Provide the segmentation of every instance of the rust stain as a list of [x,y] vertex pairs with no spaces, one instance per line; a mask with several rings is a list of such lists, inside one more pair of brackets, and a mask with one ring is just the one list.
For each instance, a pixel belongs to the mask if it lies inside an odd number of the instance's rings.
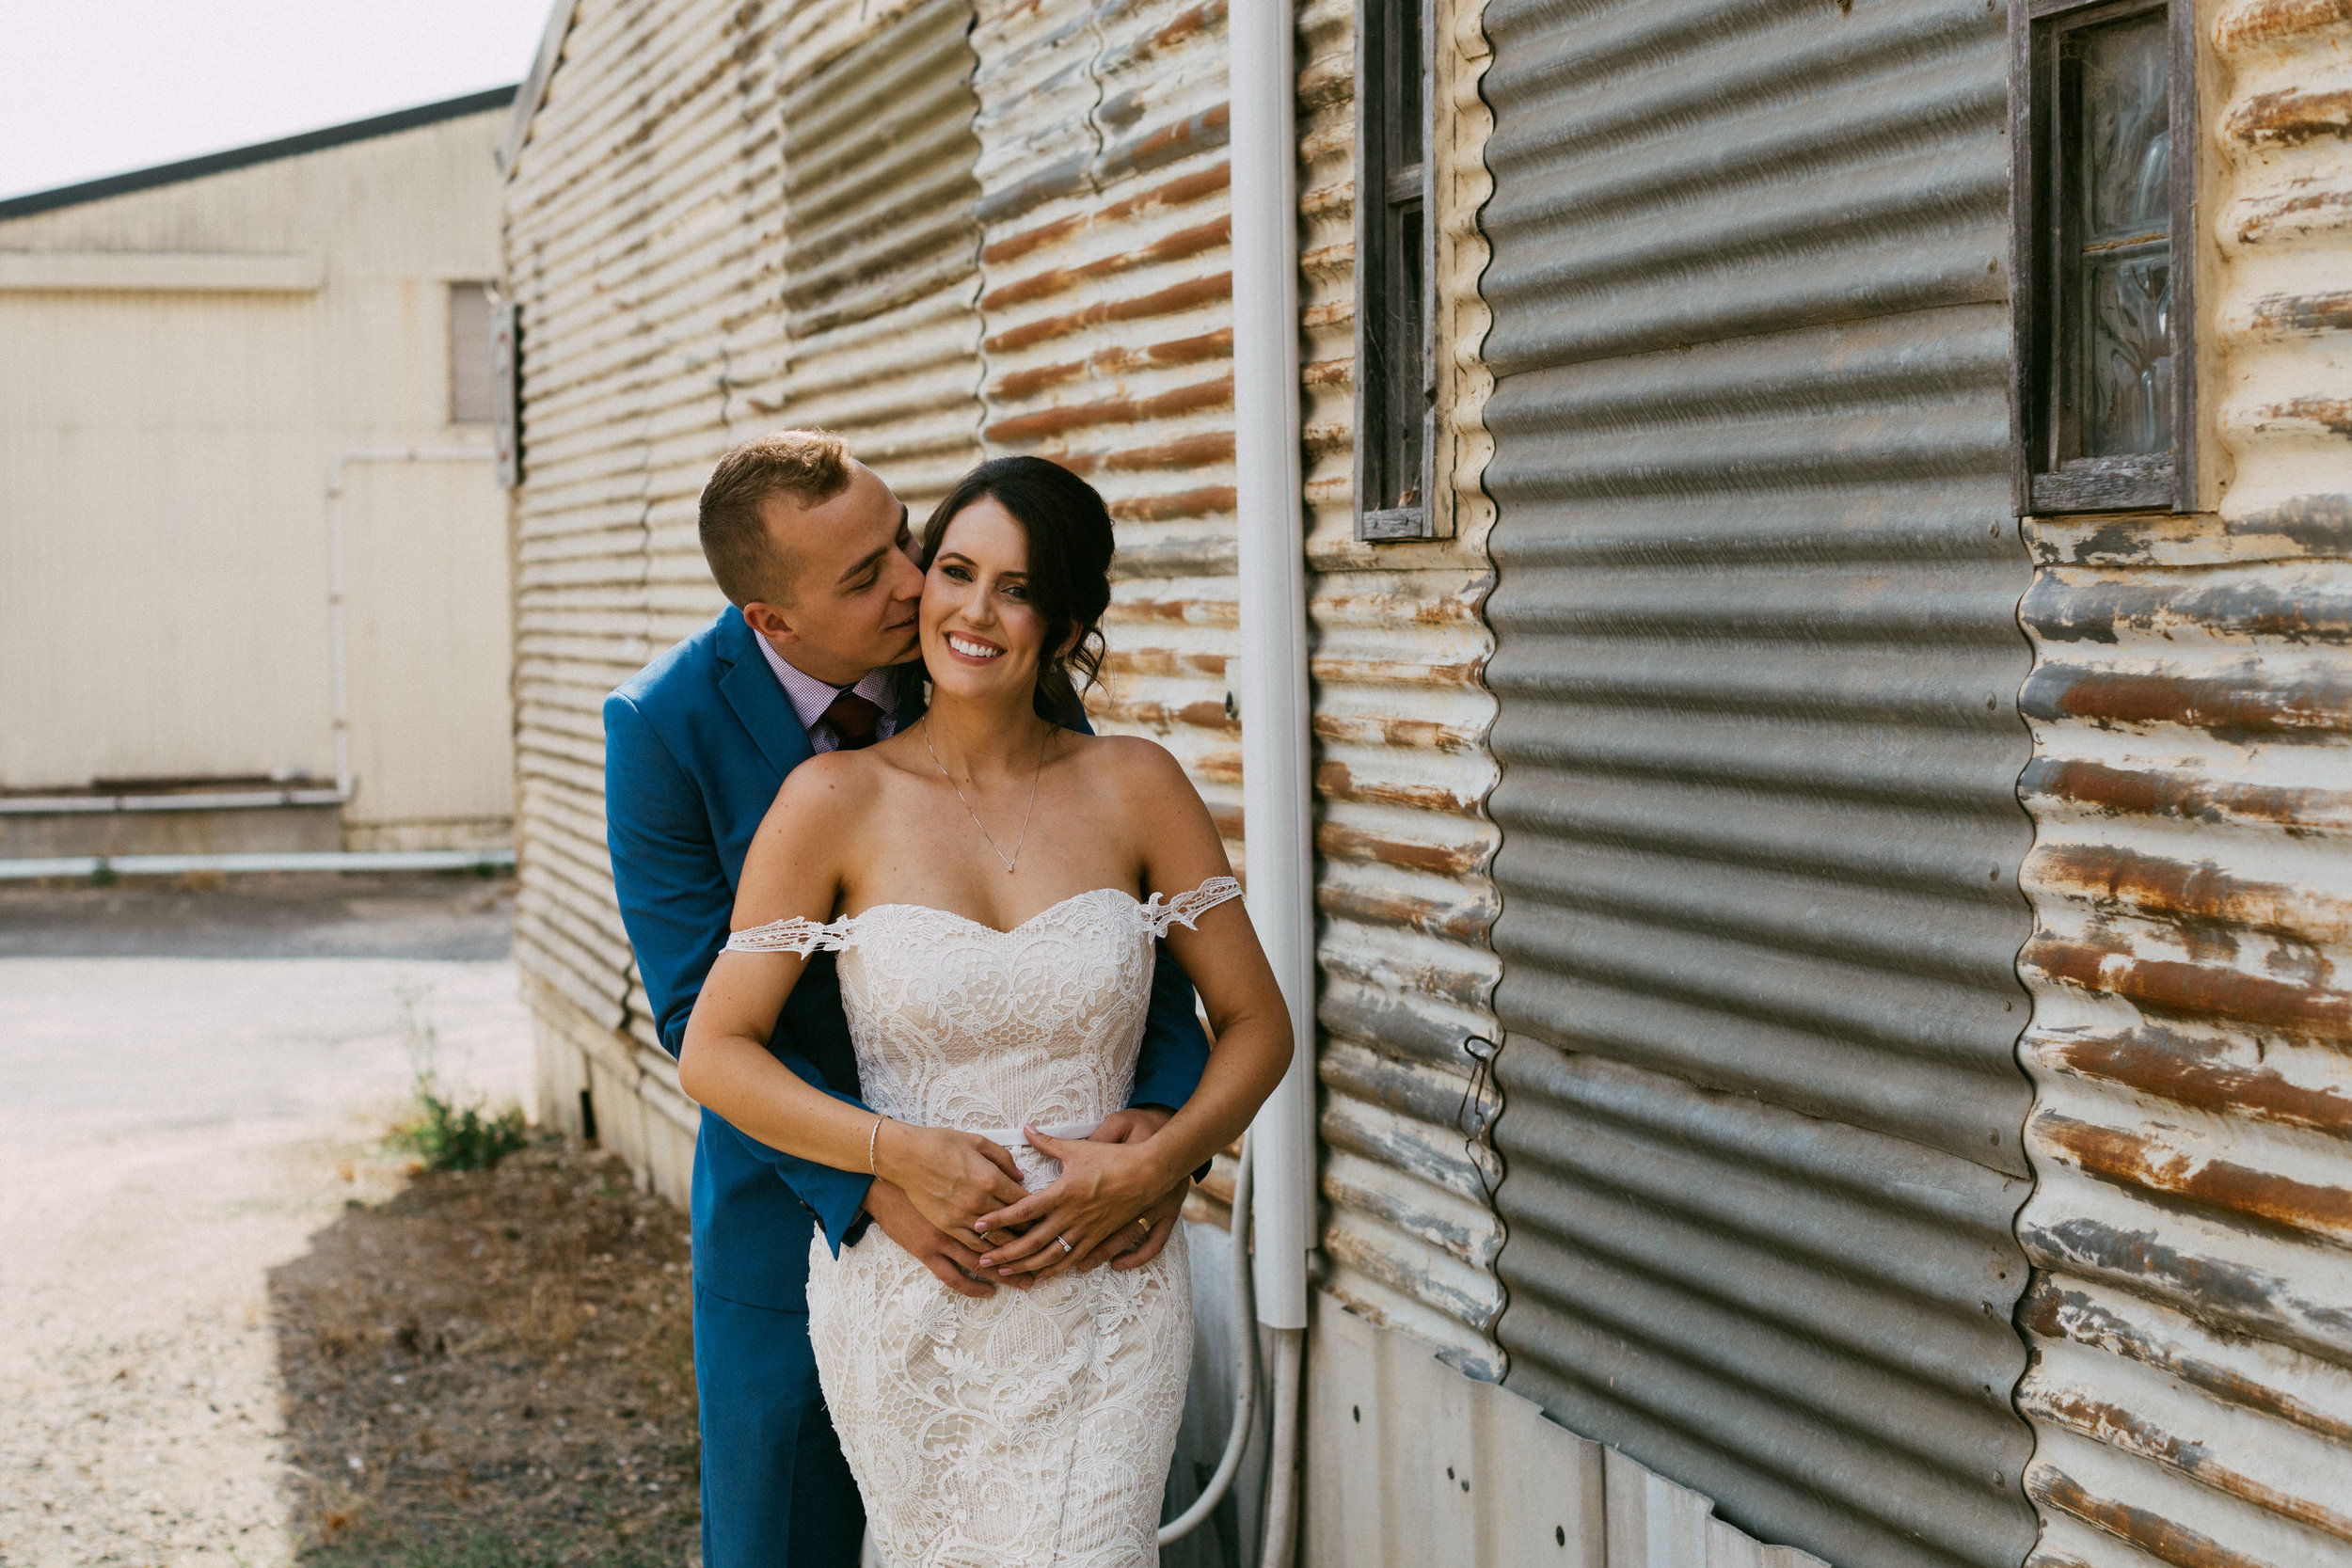
[[[1133,726],[1166,733],[1181,725],[1225,733],[1239,736],[1239,721],[1227,715],[1221,703],[1204,700],[1179,705],[1112,697],[1104,699],[1099,710],[1106,717]],[[1238,816],[1232,836],[1239,836]]]
[[[1139,596],[1116,598],[1107,615],[1120,622],[1136,621],[1210,626],[1224,628],[1237,627],[1239,623],[1238,602],[1235,598],[1172,597]],[[1220,661],[1218,673],[1222,674],[1222,656],[1217,656]]]
[[2224,740],[2317,739],[2352,731],[2352,679],[2330,673],[2274,685],[2260,665],[2248,664],[2229,672],[2197,676],[2083,671],[2047,665],[2030,676],[2019,705],[2030,717],[2046,721],[2080,719],[2098,723],[2173,723],[2204,730]]
[[1440,844],[1401,839],[1327,820],[1316,825],[1315,841],[1319,852],[1335,859],[1383,863],[1416,870],[1456,876],[1481,869],[1486,862],[1486,847]]
[[2242,1116],[2343,1135],[2352,1135],[2352,1095],[2301,1085],[2232,1062],[2226,1045],[2152,1025],[2122,1035],[2103,1035],[2038,1044],[2032,1049],[2051,1065],[2084,1077],[2121,1085],[2146,1095],[2196,1110],[2229,1116]]
[[1491,909],[1470,909],[1415,898],[1382,888],[1347,887],[1324,879],[1316,891],[1317,905],[1327,915],[1363,924],[1410,929],[1468,943],[1483,942],[1494,916]]
[[[2256,333],[2318,334],[2352,329],[2352,292],[2312,294],[2268,296],[2254,303],[2249,324]],[[2352,107],[2352,91],[2340,95],[2347,105]]]
[[1393,686],[1446,687],[1472,689],[1481,689],[1484,660],[1454,664],[1413,664],[1378,660],[1315,657],[1310,663],[1315,680],[1338,684]]
[[2352,788],[2340,793],[2314,788],[2290,788],[2208,780],[2174,770],[2124,768],[2092,761],[2074,759],[2038,759],[2026,768],[2019,786],[2027,797],[2049,796],[2097,807],[2107,813],[2172,817],[2218,824],[2232,819],[2278,823],[2293,831],[2324,827],[2352,828]]
[[1113,652],[1104,657],[1104,670],[1114,676],[1147,678],[1177,678],[1204,675],[1221,679],[1223,656],[1201,653],[1185,653],[1164,648],[1143,648],[1123,652]]
[[2153,1512],[2115,1499],[2095,1497],[2073,1478],[2044,1461],[2037,1461],[2027,1474],[2027,1491],[2037,1499],[2120,1539],[2177,1568],[2277,1568],[2231,1550],[2210,1537]]
[[1480,734],[1452,724],[1400,716],[1339,716],[1317,710],[1312,719],[1313,733],[1323,739],[1343,742],[1367,743],[1451,753],[1476,752],[1480,744]]
[[1347,763],[1324,760],[1314,768],[1314,782],[1318,794],[1332,800],[1404,807],[1447,816],[1477,817],[1481,800],[1442,786],[1415,784],[1382,779],[1359,780]]
[[1231,217],[1221,214],[1212,220],[1168,233],[1138,248],[1095,259],[1073,266],[1046,269],[993,289],[980,300],[983,310],[996,310],[1071,290],[1139,268],[1191,257],[1229,245],[1231,236]]
[[1143,398],[1118,398],[1089,404],[1051,407],[999,420],[985,428],[984,434],[991,442],[1013,443],[1037,440],[1105,425],[1139,422],[1231,405],[1234,380],[1230,372],[1210,382],[1197,383]]
[[1301,374],[1302,384],[1310,388],[1336,388],[1352,387],[1354,379],[1354,362],[1352,356],[1314,361],[1302,367]]
[[2106,909],[2124,908],[2174,920],[2230,925],[2308,939],[2352,938],[2352,903],[2343,906],[2344,925],[2331,931],[2296,917],[2317,900],[2300,887],[2251,881],[2233,876],[2210,861],[2191,864],[2108,845],[2060,844],[2036,849],[2025,869],[2028,879]]
[[2028,942],[2019,959],[2056,980],[2122,996],[2142,1006],[2176,1014],[2223,1018],[2323,1038],[2352,1033],[2352,995],[2319,990],[2306,984],[2273,981],[2213,965],[2139,958],[2126,951],[2038,934]]
[[2283,197],[2249,204],[2234,234],[2241,245],[2263,243],[2287,225],[2287,220],[2311,217],[2332,209],[2352,206],[2352,191],[2328,190]]
[[2070,1155],[2086,1172],[2113,1181],[2261,1220],[2294,1230],[2352,1238],[2352,1189],[2304,1182],[2221,1159],[2197,1159],[2165,1144],[2042,1111],[2028,1125],[2035,1140]]
[[2074,1389],[2044,1387],[2026,1394],[2021,1401],[2028,1409],[2105,1444],[2177,1469],[2216,1489],[2340,1538],[2352,1540],[2352,1517],[2322,1505],[2272,1488],[2221,1463],[2206,1446],[2181,1437],[2111,1402],[2101,1401]]
[[1140,347],[1123,345],[1107,348],[1084,358],[1002,375],[992,384],[992,393],[1008,402],[1022,401],[1050,387],[1092,377],[1107,377],[1140,369],[1193,363],[1232,356],[1232,337],[1231,327]]
[[2224,53],[2281,41],[2298,35],[2352,22],[2352,0],[2257,0],[2238,6],[2215,29],[2215,45]]
[[2065,1339],[2143,1363],[2234,1406],[2275,1416],[2323,1436],[2352,1443],[2352,1422],[2337,1418],[2274,1387],[2201,1357],[2180,1354],[2140,1326],[2098,1305],[2082,1291],[2066,1289],[2041,1275],[2019,1308],[2017,1322],[2027,1331],[2053,1339]]
[[1232,485],[1201,487],[1174,493],[1125,499],[1112,501],[1108,507],[1115,520],[1157,521],[1232,514],[1236,504],[1236,491]]
[[2311,91],[2290,88],[2249,97],[2228,115],[2221,129],[2226,136],[2252,146],[2291,146],[2324,137],[2341,137],[2352,131],[2352,91],[2341,89]]
[[1234,436],[1229,431],[1201,434],[1147,447],[1120,450],[1104,455],[1104,466],[1114,470],[1156,470],[1204,466],[1232,460],[1234,453]]
[[2270,405],[2262,411],[2262,419],[2270,422],[2316,424],[2330,434],[2352,438],[2352,400],[2304,396]]
[[1230,105],[1220,103],[1105,152],[1099,165],[1099,177],[1108,182],[1166,166],[1198,150],[1225,146],[1230,133]]
[[1194,171],[1089,212],[1071,215],[991,242],[979,255],[983,265],[1000,265],[1044,247],[1061,245],[1087,229],[1122,223],[1152,211],[1186,205],[1216,194],[1230,185],[1230,163]]
[[1231,272],[1185,281],[1144,294],[1097,302],[1079,310],[1026,323],[988,338],[982,346],[991,353],[1007,353],[1104,324],[1179,313],[1229,299],[1232,292]]

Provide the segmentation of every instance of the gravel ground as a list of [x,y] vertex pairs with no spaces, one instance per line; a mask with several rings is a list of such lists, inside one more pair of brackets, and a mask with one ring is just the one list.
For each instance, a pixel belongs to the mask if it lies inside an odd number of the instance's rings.
[[0,1565],[287,1563],[297,1546],[269,1294],[271,1271],[299,1260],[353,1203],[384,1204],[406,1185],[406,1159],[382,1149],[384,1128],[402,1114],[418,1067],[431,1062],[453,1087],[501,1101],[528,1099],[532,1047],[505,944],[510,892],[501,881],[284,879],[204,889],[0,889]]
[[353,1209],[270,1277],[279,1366],[289,1411],[286,1450],[298,1478],[296,1530],[322,1568],[483,1562],[503,1568],[651,1568],[692,1561],[699,1536],[688,1247],[682,1216],[634,1187],[618,1159],[550,1140],[484,1172],[422,1175],[389,1203]]

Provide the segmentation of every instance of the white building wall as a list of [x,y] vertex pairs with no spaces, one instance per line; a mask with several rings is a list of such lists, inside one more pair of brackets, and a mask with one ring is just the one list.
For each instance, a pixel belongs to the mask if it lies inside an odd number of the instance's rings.
[[505,505],[487,463],[488,427],[449,421],[447,285],[498,277],[498,180],[492,153],[503,108],[0,222],[0,791],[74,789],[101,779],[264,775],[326,781],[333,776],[326,488],[336,455],[358,449],[482,447],[483,463],[355,467],[346,503],[355,800],[343,817],[353,846],[471,844],[503,837],[511,815]]

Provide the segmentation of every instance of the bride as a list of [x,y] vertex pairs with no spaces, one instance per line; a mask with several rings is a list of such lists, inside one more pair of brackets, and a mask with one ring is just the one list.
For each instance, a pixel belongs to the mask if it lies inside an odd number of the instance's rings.
[[[1291,1024],[1209,814],[1174,758],[1151,740],[1077,734],[1078,683],[1099,671],[1113,531],[1102,499],[1082,479],[1045,460],[1015,456],[978,467],[934,511],[923,536],[920,649],[932,691],[925,716],[877,746],[819,755],[790,773],[745,859],[729,940],[694,1006],[679,1069],[686,1092],[752,1136],[797,1156],[898,1182],[942,1229],[968,1228],[987,1241],[975,1271],[1015,1288],[977,1300],[954,1293],[874,1227],[836,1256],[812,1243],[809,1323],[823,1391],[889,1568],[1147,1567],[1184,1396],[1192,1335],[1183,1235],[1141,1266],[1073,1267],[1098,1249],[1123,1250],[1150,1235],[1144,1210],[1241,1132],[1288,1066]],[[1097,1122],[1127,1103],[1161,936],[1199,988],[1216,1043],[1196,1094],[1154,1135],[1130,1143],[1086,1141]],[[809,952],[839,950],[839,978],[869,1113],[818,1092],[771,1056],[764,1044]]]

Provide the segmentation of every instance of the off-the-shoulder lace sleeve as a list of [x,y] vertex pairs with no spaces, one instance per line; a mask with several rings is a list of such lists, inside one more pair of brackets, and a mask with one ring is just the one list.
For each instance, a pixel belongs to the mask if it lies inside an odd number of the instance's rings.
[[1192,929],[1199,916],[1220,904],[1243,895],[1241,884],[1232,877],[1217,877],[1210,879],[1195,889],[1179,894],[1163,903],[1161,895],[1155,893],[1139,907],[1146,925],[1153,938],[1164,937],[1172,925],[1180,923]]
[[802,916],[734,932],[724,946],[726,951],[752,952],[788,952],[804,957],[817,950],[838,951],[850,945],[855,917],[846,917],[831,923],[818,923]]

